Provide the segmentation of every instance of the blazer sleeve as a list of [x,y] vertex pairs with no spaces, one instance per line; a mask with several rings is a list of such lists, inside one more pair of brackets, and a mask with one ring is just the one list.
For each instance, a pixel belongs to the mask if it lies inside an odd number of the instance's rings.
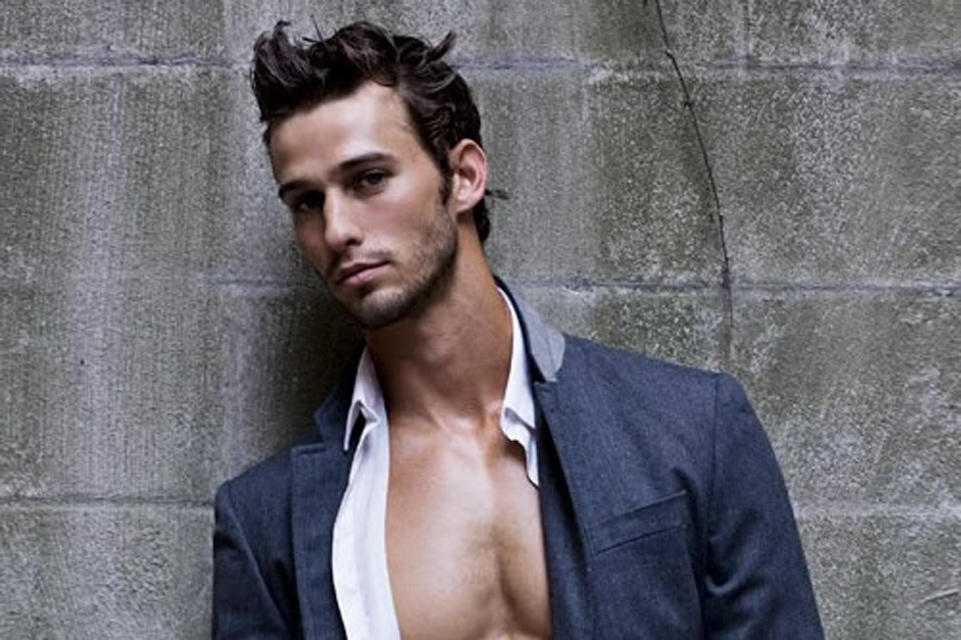
[[230,484],[225,482],[217,492],[215,502],[215,522],[213,546],[214,563],[212,636],[215,640],[266,639],[286,639],[294,637],[281,610],[266,584],[232,500]]
[[748,640],[774,638],[781,640],[816,640],[824,637],[795,521],[784,482],[771,446],[742,389],[732,377],[722,373],[716,380],[713,469],[708,518],[708,549],[704,607],[705,636],[712,640]]

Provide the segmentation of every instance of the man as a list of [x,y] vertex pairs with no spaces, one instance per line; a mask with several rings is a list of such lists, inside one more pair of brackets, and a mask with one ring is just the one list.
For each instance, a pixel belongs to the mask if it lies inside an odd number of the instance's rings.
[[291,42],[281,25],[257,41],[251,81],[266,125],[265,139],[281,200],[291,212],[296,239],[334,298],[364,329],[366,347],[315,416],[316,427],[305,442],[282,452],[220,487],[216,498],[214,636],[225,638],[683,638],[820,638],[820,625],[788,498],[771,449],[740,388],[730,377],[662,363],[561,334],[547,325],[490,273],[482,246],[489,229],[485,203],[487,162],[480,138],[480,119],[465,81],[443,61],[453,37],[435,47],[358,22],[325,39]]

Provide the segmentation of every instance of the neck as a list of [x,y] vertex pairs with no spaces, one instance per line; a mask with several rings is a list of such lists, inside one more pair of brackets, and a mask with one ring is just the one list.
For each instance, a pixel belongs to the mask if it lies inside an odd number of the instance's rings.
[[462,251],[456,261],[450,282],[415,315],[367,334],[367,343],[392,421],[411,418],[420,423],[438,426],[449,426],[457,424],[478,425],[495,412],[499,412],[509,371],[511,352],[511,315],[498,290],[481,251],[478,257]]

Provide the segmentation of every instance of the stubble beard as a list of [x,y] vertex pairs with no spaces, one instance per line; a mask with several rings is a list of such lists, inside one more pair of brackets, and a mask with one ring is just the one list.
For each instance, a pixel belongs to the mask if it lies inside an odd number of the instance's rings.
[[453,273],[458,244],[457,227],[442,205],[438,205],[433,222],[414,251],[411,264],[418,265],[416,273],[412,274],[409,281],[400,284],[398,288],[384,291],[373,290],[369,292],[362,291],[359,300],[345,301],[333,296],[344,310],[365,330],[375,330],[416,315],[429,305],[430,301],[440,296],[449,284]]

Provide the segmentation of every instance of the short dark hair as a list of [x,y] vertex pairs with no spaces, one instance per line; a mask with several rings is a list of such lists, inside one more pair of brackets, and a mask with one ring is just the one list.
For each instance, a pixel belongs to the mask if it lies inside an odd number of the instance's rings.
[[[445,203],[450,194],[452,170],[448,161],[448,151],[466,137],[482,146],[480,116],[467,83],[443,58],[453,48],[455,37],[452,31],[435,47],[416,37],[394,34],[369,22],[357,22],[341,28],[330,37],[304,38],[292,41],[285,30],[290,24],[280,21],[273,30],[260,34],[255,44],[250,80],[260,111],[260,120],[265,123],[264,142],[269,146],[272,130],[292,114],[325,101],[350,95],[367,81],[394,88],[404,103],[417,136],[441,174],[441,197]],[[472,213],[478,234],[482,242],[486,240],[491,226],[485,197],[475,205]]]

